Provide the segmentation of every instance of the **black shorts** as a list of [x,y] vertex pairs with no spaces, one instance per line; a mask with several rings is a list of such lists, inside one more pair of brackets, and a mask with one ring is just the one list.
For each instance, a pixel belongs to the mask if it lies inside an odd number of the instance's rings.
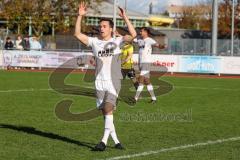
[[136,77],[135,72],[136,71],[132,68],[133,69],[121,69],[122,75],[124,80],[126,77],[127,76],[131,79],[132,79]]

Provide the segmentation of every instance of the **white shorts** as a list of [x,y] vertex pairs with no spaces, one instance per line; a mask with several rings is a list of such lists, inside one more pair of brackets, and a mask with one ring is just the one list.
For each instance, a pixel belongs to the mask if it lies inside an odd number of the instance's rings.
[[115,108],[116,106],[117,99],[121,88],[121,80],[119,79],[115,80],[97,80],[95,81],[96,97],[97,97],[96,104],[98,109],[102,109],[102,103],[107,102],[111,103]]
[[150,78],[150,65],[151,67],[150,63],[143,63],[145,64],[141,64],[139,65],[140,71],[140,76],[143,76],[147,78]]
[[140,76],[145,76],[143,77],[149,78],[150,76],[150,71],[142,70],[140,72]]

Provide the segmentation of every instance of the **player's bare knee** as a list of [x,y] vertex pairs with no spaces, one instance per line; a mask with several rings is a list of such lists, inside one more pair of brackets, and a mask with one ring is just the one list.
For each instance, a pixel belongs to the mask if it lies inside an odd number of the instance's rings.
[[144,77],[142,76],[140,76],[139,81],[140,84],[144,84]]
[[149,78],[145,78],[144,83],[145,81],[145,85],[147,85],[151,84],[150,79]]
[[114,108],[113,104],[112,104],[108,102],[107,101],[104,105],[103,110],[102,110],[104,115],[109,115],[113,114],[113,110]]

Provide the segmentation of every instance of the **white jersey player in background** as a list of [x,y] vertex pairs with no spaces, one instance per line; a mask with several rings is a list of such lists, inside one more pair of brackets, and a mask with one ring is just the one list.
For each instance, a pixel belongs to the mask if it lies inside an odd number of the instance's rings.
[[155,40],[149,37],[150,31],[148,28],[144,27],[140,29],[140,39],[134,39],[134,43],[135,42],[138,44],[139,48],[139,67],[140,71],[139,80],[139,84],[135,97],[135,101],[138,101],[140,95],[144,87],[144,83],[147,87],[147,89],[151,96],[152,101],[151,99],[150,103],[156,103],[156,96],[155,96],[153,87],[150,81],[150,69],[152,61],[151,54],[152,56],[152,47],[156,47],[162,49],[163,49],[167,46],[158,44]]
[[120,12],[119,16],[123,18],[129,30],[130,35],[114,38],[112,37],[113,33],[113,24],[112,20],[108,19],[101,19],[99,23],[99,37],[89,37],[81,32],[81,24],[82,18],[86,13],[86,4],[82,3],[79,6],[79,13],[76,24],[75,29],[75,36],[84,44],[91,47],[94,55],[96,59],[96,75],[95,84],[97,100],[97,107],[101,110],[104,117],[105,122],[104,133],[103,137],[100,143],[95,146],[95,151],[105,151],[109,135],[112,137],[115,143],[115,148],[119,149],[123,149],[123,147],[119,141],[116,134],[115,127],[113,121],[113,111],[116,106],[117,97],[121,87],[121,81],[122,77],[121,70],[121,60],[119,57],[121,53],[120,45],[123,41],[127,41],[131,42],[136,36],[136,32],[133,26],[130,22],[124,10],[120,8]]

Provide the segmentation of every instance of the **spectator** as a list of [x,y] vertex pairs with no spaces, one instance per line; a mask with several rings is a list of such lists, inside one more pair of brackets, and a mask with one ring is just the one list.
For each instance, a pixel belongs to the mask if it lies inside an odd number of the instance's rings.
[[4,44],[4,42],[1,38],[0,36],[0,48],[2,48]]
[[16,45],[16,49],[21,50],[23,50],[23,41],[21,36],[19,35],[17,36]]
[[25,37],[22,43],[23,47],[23,49],[29,51],[30,50],[30,46],[29,37],[27,37],[29,36]]
[[12,42],[10,37],[8,37],[7,36],[6,41],[4,48],[7,50],[9,50],[13,49],[14,45],[13,42]]
[[42,48],[42,47],[40,43],[37,38],[38,37],[34,37],[30,38],[30,49],[33,50],[41,50]]

